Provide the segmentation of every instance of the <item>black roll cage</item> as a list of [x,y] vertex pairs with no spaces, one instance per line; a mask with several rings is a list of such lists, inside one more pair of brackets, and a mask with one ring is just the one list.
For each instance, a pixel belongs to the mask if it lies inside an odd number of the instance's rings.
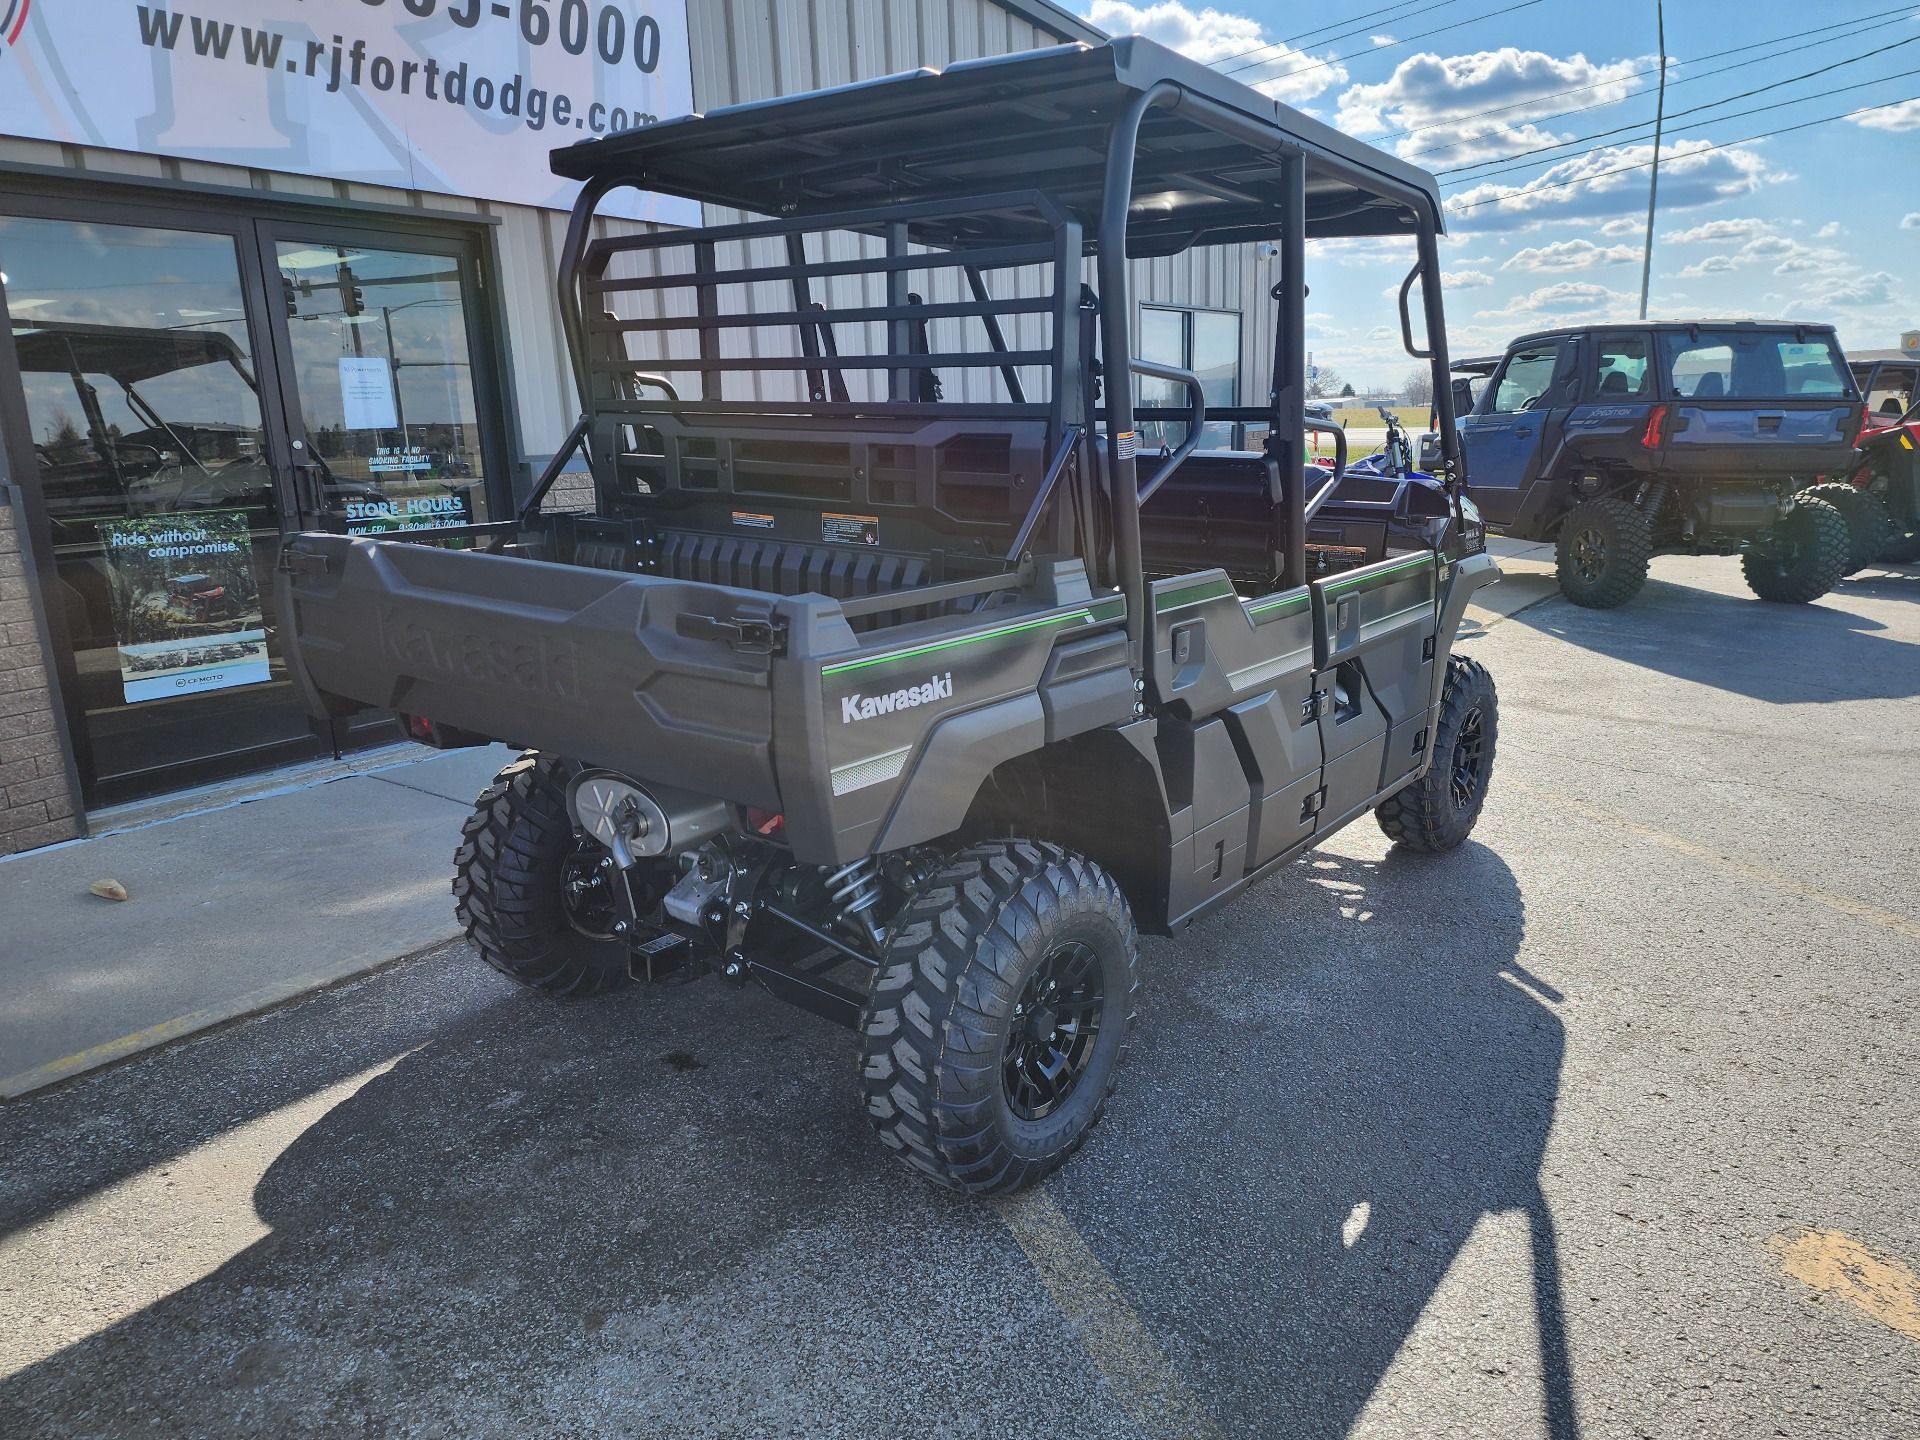
[[[1104,164],[1096,223],[1083,238],[1082,215],[1045,188],[942,195],[839,209],[789,201],[774,219],[621,238],[620,250],[693,245],[695,273],[664,280],[609,280],[609,242],[594,238],[594,219],[606,197],[623,188],[676,190],[642,165],[606,165],[580,153],[556,152],[555,170],[584,177],[559,258],[558,299],[574,377],[585,411],[534,485],[514,521],[469,529],[500,532],[495,548],[530,520],[575,453],[585,452],[599,487],[610,483],[607,449],[616,426],[650,414],[777,418],[943,417],[1046,420],[1048,464],[1004,561],[1013,567],[1067,476],[1099,493],[1111,518],[1112,554],[1084,554],[1096,583],[1114,585],[1126,596],[1128,640],[1135,670],[1143,666],[1146,589],[1139,508],[1198,445],[1206,413],[1199,379],[1188,370],[1133,358],[1129,332],[1135,171],[1143,124],[1154,110],[1178,110],[1181,119],[1256,150],[1279,178],[1279,203],[1202,175],[1179,175],[1179,181],[1244,204],[1236,224],[1194,229],[1168,243],[1163,225],[1148,253],[1272,236],[1278,243],[1280,279],[1268,291],[1277,308],[1268,402],[1227,412],[1222,418],[1267,423],[1262,455],[1271,502],[1283,512],[1282,589],[1305,584],[1305,520],[1337,490],[1345,470],[1344,432],[1306,416],[1305,263],[1309,147],[1276,123],[1174,79],[1159,79],[1132,89],[1104,126]],[[704,397],[716,394],[712,378],[729,370],[785,369],[805,374],[810,399],[800,403],[684,400],[669,375],[596,354],[586,303],[608,289],[670,285],[693,289],[701,300],[697,315],[673,323],[699,333],[700,356],[668,368],[701,374]],[[1437,245],[1443,222],[1434,190],[1344,159],[1321,143],[1310,151],[1316,178],[1335,176],[1413,230],[1418,256],[1398,294],[1404,348],[1430,365],[1446,482],[1457,515],[1466,476],[1456,431]],[[1090,306],[1076,282],[1082,253],[1096,258],[1100,355],[1126,357],[1126,370],[1176,381],[1188,389],[1188,437],[1141,483],[1133,386],[1107,379],[1103,410],[1093,403],[1095,361],[1080,320]],[[799,333],[799,356],[727,360],[719,356],[718,333],[729,324],[710,307],[718,286],[769,281],[792,285],[792,310],[756,314],[761,324],[792,323]],[[1050,240],[908,252],[914,221],[1017,209],[1044,219]],[[968,405],[919,399],[917,374],[948,365],[998,370],[1012,398],[1010,404]],[[887,304],[831,313],[812,300],[809,282],[856,266],[887,272]],[[807,261],[800,233],[830,227],[884,237],[885,257],[857,262]],[[984,273],[1044,258],[1056,265],[1055,292],[1044,301],[992,299]],[[930,318],[981,318],[991,345],[979,355],[932,354],[915,341]],[[907,270],[957,266],[965,275],[971,300],[937,307],[905,292]],[[1010,350],[998,316],[1044,304],[1053,315],[1051,353]],[[787,238],[787,264],[726,272],[714,263],[720,242],[779,237]],[[832,343],[832,324],[851,319],[886,325],[885,353],[847,358]],[[1309,505],[1306,495],[1308,430],[1334,433],[1338,454],[1332,478]],[[850,401],[842,378],[851,369],[887,370],[888,399]],[[1046,403],[1027,402],[1015,371],[1028,364],[1050,364],[1054,379]],[[1408,299],[1420,279],[1426,349],[1415,346]],[[1247,224],[1249,201],[1266,213],[1264,230]],[[607,319],[614,330],[648,329],[650,322]],[[625,137],[570,148],[605,151]],[[908,590],[897,597],[901,610],[918,603]],[[617,374],[618,396],[597,381]],[[1118,41],[1135,55],[1150,42]],[[685,135],[696,118],[673,123]],[[884,81],[844,89],[869,92]],[[1032,57],[1003,57],[1008,68]]]

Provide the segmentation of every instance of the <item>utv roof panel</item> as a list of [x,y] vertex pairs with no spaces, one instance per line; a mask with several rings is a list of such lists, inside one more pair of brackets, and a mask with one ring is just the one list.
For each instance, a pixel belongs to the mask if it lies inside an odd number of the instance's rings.
[[[627,185],[764,214],[809,214],[1020,189],[1045,191],[1088,221],[1097,213],[1104,178],[1107,129],[1124,104],[1137,95],[1164,86],[1174,99],[1148,111],[1139,136],[1129,241],[1134,254],[1174,253],[1198,242],[1274,238],[1280,225],[1280,154],[1295,147],[1305,155],[1308,234],[1314,237],[1414,235],[1420,209],[1444,226],[1434,177],[1148,39],[1125,37],[1097,46],[1072,44],[897,74],[820,91],[734,105],[555,150],[551,167],[564,178]],[[1003,240],[1032,224],[1031,217],[980,215],[916,229],[914,239],[933,244],[977,244]]]
[[1520,343],[1605,332],[1632,331],[1650,331],[1664,333],[1677,333],[1695,330],[1727,330],[1765,332],[1793,332],[1814,335],[1834,335],[1834,326],[1824,322],[1768,321],[1703,318],[1697,320],[1675,321],[1612,320],[1570,325],[1523,333],[1509,343],[1509,348]]

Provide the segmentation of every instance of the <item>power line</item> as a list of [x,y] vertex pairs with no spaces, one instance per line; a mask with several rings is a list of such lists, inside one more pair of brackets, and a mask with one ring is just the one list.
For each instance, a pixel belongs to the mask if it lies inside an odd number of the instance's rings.
[[[1248,83],[1261,84],[1286,79],[1318,69],[1333,65],[1362,54],[1378,54],[1434,35],[1461,28],[1541,3],[1543,0],[1521,0],[1503,8],[1399,39],[1388,45],[1371,47],[1365,51],[1354,51],[1273,75]],[[1259,68],[1268,62],[1260,61],[1234,67],[1223,72],[1229,76],[1246,70]]]
[[[1439,0],[1429,5],[1420,0],[1410,4],[1408,0],[1396,0],[1395,4],[1387,5],[1376,11],[1319,26],[1275,42],[1267,42],[1236,53],[1217,58],[1207,63],[1216,67],[1260,52],[1301,46],[1305,44],[1325,44],[1407,18],[1415,12],[1438,10],[1461,0]],[[1357,28],[1334,35],[1323,35],[1322,32],[1355,20],[1363,22]],[[1389,15],[1389,10],[1401,13]],[[1270,63],[1262,60],[1254,64]]]
[[[1405,18],[1407,14],[1423,9],[1432,10],[1460,2],[1457,0],[1438,0],[1430,5],[1418,0],[1395,0],[1395,3],[1357,17],[1348,17],[1344,20],[1310,28],[1306,31],[1272,42],[1264,42],[1242,51],[1218,57],[1206,63],[1216,66],[1264,51],[1298,46],[1304,43],[1325,43],[1333,37],[1319,38],[1321,32],[1352,20],[1371,22],[1366,28]],[[1397,10],[1403,12],[1392,16],[1386,12]]]
[[[1852,38],[1874,28],[1875,23],[1890,16],[1912,14],[1915,6],[1910,3],[1849,20],[1688,58],[1669,60],[1670,65],[1697,64],[1759,48],[1784,44],[1788,49],[1695,75],[1685,75],[1669,83],[1676,86],[1773,60],[1796,49],[1810,48]],[[1546,93],[1521,101],[1390,132],[1371,138],[1371,144],[1523,109],[1543,101],[1586,92],[1658,73],[1659,67],[1655,66],[1592,83]],[[1526,118],[1544,121],[1620,103],[1631,96],[1548,115]],[[1407,158],[1459,147],[1472,141],[1462,141],[1410,153]],[[1807,37],[1845,28],[1849,33],[1811,41]]]
[[[1820,67],[1669,114],[1666,118],[1671,121],[1804,81],[1920,41],[1920,32],[1912,36]],[[1643,130],[1653,122],[1643,120],[1551,144],[1440,170],[1437,174],[1443,176],[1520,162],[1512,168],[1526,168],[1531,164],[1558,163],[1558,159],[1547,161],[1528,161],[1526,157],[1537,156],[1636,130]],[[1858,88],[1878,81],[1871,80],[1776,104],[1738,113],[1744,115]],[[1914,72],[1909,71],[1877,78],[1883,80],[1901,78]],[[1739,117],[1735,115],[1715,116],[1715,121]],[[1503,169],[1492,173],[1508,173]]]
[[[1681,160],[1813,127],[1920,101],[1919,96],[1854,108],[1849,111],[1683,152],[1674,158]],[[1535,186],[1454,206],[1453,210],[1457,212],[1594,182],[1600,179],[1652,167],[1650,161],[1627,165],[1561,182]]]
[[[1815,99],[1824,99],[1858,89],[1920,74],[1920,67],[1824,91],[1817,94],[1780,101],[1716,117],[1700,123],[1708,124],[1770,112]],[[1615,146],[1595,146],[1578,153],[1545,161],[1537,160],[1523,162],[1506,169],[1488,171],[1481,174],[1442,182],[1446,185],[1460,186],[1478,183],[1505,174],[1545,164],[1550,166],[1570,162]],[[1643,122],[1642,126],[1629,128],[1641,128],[1653,122]]]
[[[1855,38],[1876,27],[1869,25],[1859,30],[1806,43],[1792,43],[1782,50],[1691,75],[1687,75],[1668,81],[1669,89],[1753,66],[1773,62],[1797,51]],[[1598,101],[1566,110],[1542,115],[1523,117],[1527,122],[1540,124],[1601,108],[1608,108],[1639,96],[1630,93],[1608,100]],[[1473,144],[1484,137],[1476,136],[1407,153],[1403,158],[1414,159],[1421,156],[1439,153]],[[1655,68],[1581,88],[1590,89],[1657,72]],[[1480,117],[1466,116],[1456,119],[1439,122],[1434,126],[1422,127],[1427,129],[1456,124]],[[1782,37],[1796,42],[1798,37]],[[1682,62],[1669,61],[1669,66]]]

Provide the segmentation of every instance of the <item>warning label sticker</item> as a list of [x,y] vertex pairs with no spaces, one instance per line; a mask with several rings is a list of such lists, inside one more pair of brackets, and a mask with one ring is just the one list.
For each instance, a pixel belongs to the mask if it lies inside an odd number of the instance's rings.
[[1137,434],[1133,431],[1125,431],[1114,434],[1114,449],[1117,460],[1126,460],[1136,457],[1138,447]]
[[879,544],[877,516],[828,512],[822,514],[821,532],[823,541],[874,546]]
[[769,513],[737,511],[730,512],[733,525],[772,530],[775,524],[775,517]]

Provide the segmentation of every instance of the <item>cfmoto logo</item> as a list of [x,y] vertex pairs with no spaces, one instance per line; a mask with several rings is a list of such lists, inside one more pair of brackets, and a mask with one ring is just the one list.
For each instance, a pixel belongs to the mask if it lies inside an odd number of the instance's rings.
[[4,35],[6,44],[10,46],[18,43],[33,0],[0,0],[0,5],[4,5],[4,13],[0,15],[0,35]]

